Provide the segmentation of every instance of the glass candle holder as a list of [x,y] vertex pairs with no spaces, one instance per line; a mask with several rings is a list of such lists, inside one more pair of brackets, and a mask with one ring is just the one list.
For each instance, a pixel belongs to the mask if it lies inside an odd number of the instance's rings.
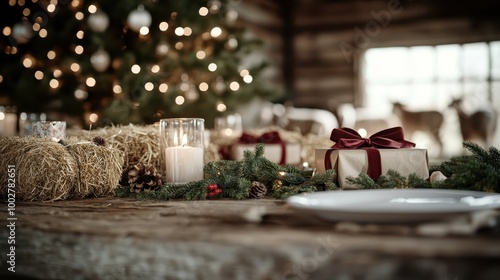
[[39,122],[34,122],[32,126],[32,134],[37,137],[46,138],[56,138],[60,140],[65,139],[66,135],[66,122],[64,121],[37,121]]
[[185,183],[195,181],[202,180],[204,176],[203,170],[204,164],[204,119],[196,118],[172,118],[160,120],[160,148],[162,160],[162,168],[165,182],[170,183]]
[[214,120],[214,127],[218,134],[222,137],[234,138],[238,138],[243,134],[242,120],[241,115],[237,114],[231,114],[223,116],[217,117]]

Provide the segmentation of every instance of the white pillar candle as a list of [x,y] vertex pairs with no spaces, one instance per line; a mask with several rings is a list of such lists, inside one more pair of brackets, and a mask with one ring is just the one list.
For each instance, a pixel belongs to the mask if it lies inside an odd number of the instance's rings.
[[160,146],[162,158],[162,168],[166,183],[187,183],[202,180],[204,177],[203,167],[204,169],[204,120],[197,118],[173,118],[160,120]]
[[169,147],[165,149],[166,171],[166,182],[183,183],[202,180],[203,178],[204,153],[203,148],[187,146],[179,146],[175,147]]

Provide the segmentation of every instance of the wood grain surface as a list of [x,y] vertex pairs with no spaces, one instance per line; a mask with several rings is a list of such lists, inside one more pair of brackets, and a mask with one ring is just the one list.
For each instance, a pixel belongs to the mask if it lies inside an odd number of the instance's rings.
[[[0,279],[496,279],[500,273],[500,232],[495,228],[480,232],[472,236],[457,236],[435,237],[418,235],[411,225],[364,226],[361,231],[345,231],[348,226],[324,222],[289,208],[284,202],[269,199],[236,201],[231,200],[183,201],[147,201],[112,197],[45,203],[16,203],[16,273],[9,272],[7,261],[9,231],[4,225],[0,233]],[[7,206],[4,202],[1,206],[5,223]]]

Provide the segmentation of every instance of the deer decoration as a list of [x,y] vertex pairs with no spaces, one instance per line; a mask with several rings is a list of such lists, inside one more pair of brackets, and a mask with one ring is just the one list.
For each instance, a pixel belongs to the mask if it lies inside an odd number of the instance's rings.
[[458,115],[462,135],[464,141],[473,141],[484,147],[488,147],[492,145],[493,138],[495,134],[497,125],[498,113],[490,103],[488,103],[479,108],[475,112],[469,113],[465,112],[461,106],[463,101],[462,98],[452,100],[450,107],[455,109]]
[[399,119],[404,130],[406,135],[408,135],[408,139],[411,139],[415,131],[420,131],[425,133],[429,135],[432,140],[439,146],[439,152],[443,151],[442,150],[442,142],[440,136],[440,129],[444,119],[443,114],[437,111],[409,111],[402,103],[395,102],[393,105],[393,112]]

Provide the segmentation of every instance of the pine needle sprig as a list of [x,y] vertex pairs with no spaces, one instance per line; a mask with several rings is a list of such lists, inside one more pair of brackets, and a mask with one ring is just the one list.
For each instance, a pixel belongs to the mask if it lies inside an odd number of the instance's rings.
[[[304,171],[294,166],[290,165],[280,166],[264,157],[264,144],[257,144],[254,150],[245,150],[243,159],[239,160],[223,160],[207,163],[204,167],[204,179],[199,181],[182,184],[166,184],[160,189],[156,191],[133,193],[121,188],[115,191],[116,195],[120,197],[133,197],[143,199],[157,199],[161,200],[182,199],[194,200],[205,199],[207,195],[207,189],[210,184],[216,184],[223,191],[219,197],[234,199],[244,199],[249,198],[249,193],[253,181],[257,181],[265,185],[268,190],[268,195],[272,197],[283,199],[289,196],[303,192],[312,192],[317,190],[317,186],[321,186],[324,189],[335,189],[337,188],[333,181],[335,173],[331,170],[318,173],[312,176],[312,171]],[[273,185],[276,180],[282,182],[282,186],[278,189],[273,189]]]

